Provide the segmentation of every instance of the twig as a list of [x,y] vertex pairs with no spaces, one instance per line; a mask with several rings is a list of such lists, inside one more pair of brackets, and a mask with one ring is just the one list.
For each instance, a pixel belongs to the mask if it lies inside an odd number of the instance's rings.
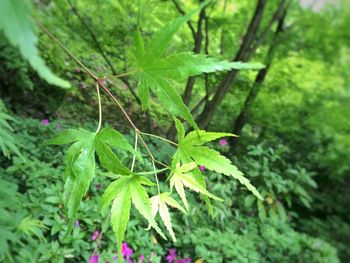
[[175,146],[178,146],[178,144],[172,141],[157,135],[144,132],[140,132],[141,134],[152,137],[157,138],[164,141],[169,142],[167,143],[171,144]]
[[134,151],[135,151],[133,155],[133,158],[131,167],[131,171],[133,172],[136,158],[136,154],[138,141],[138,135],[135,131],[135,136]]
[[96,83],[96,88],[98,99],[99,116],[98,129],[97,127],[96,133],[98,133],[101,127],[102,123],[102,110],[101,99],[99,87],[98,83]]

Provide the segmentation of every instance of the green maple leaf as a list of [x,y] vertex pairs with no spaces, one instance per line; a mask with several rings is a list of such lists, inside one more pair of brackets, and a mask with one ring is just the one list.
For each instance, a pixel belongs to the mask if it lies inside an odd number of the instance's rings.
[[143,185],[153,186],[153,183],[143,176],[133,174],[126,176],[122,176],[117,180],[113,182],[108,186],[101,199],[100,205],[103,209],[113,201],[111,209],[111,223],[117,242],[119,262],[122,262],[121,246],[124,238],[126,229],[130,216],[131,202],[142,216],[148,221],[149,225],[155,229],[165,240],[166,238],[156,222],[152,213],[151,201]]
[[104,168],[111,172],[123,175],[128,175],[132,173],[127,167],[123,165],[119,159],[108,145],[114,145],[127,150],[133,151],[132,147],[122,135],[116,131],[110,128],[106,128],[97,133],[92,133],[83,129],[69,129],[59,134],[47,142],[46,144],[54,144],[59,145],[73,143],[68,149],[66,159],[66,180],[64,188],[64,199],[67,209],[67,214],[69,219],[67,235],[71,231],[76,218],[80,203],[88,190],[92,180],[95,175],[95,154],[96,152],[101,164]]
[[214,58],[210,58],[205,55],[186,52],[164,56],[165,52],[169,45],[170,41],[179,28],[191,18],[191,16],[201,10],[209,2],[207,1],[198,8],[179,18],[171,22],[155,34],[145,47],[139,28],[136,32],[135,37],[135,47],[134,52],[137,63],[139,79],[138,94],[141,100],[143,110],[147,109],[149,98],[149,88],[151,88],[160,100],[167,108],[170,112],[176,116],[180,116],[190,123],[197,130],[197,126],[191,114],[174,87],[179,81],[183,81],[192,76],[219,71],[235,69],[259,69],[263,67],[261,64],[252,64],[237,62],[220,61]]
[[187,187],[194,191],[202,194],[206,196],[217,200],[222,201],[223,200],[215,196],[208,192],[205,186],[201,180],[195,179],[197,178],[190,173],[193,169],[197,168],[197,164],[195,162],[192,162],[181,165],[177,164],[177,167],[173,170],[172,175],[170,181],[170,185],[171,191],[174,186],[176,190],[183,202],[187,210],[189,208],[184,189],[184,187]]
[[152,216],[155,217],[158,212],[163,222],[172,238],[175,243],[176,239],[175,234],[172,228],[171,218],[170,215],[169,211],[168,206],[170,206],[179,210],[186,214],[186,210],[182,208],[180,204],[169,195],[171,194],[167,192],[152,197],[150,200],[151,200],[152,212]]
[[[194,161],[197,165],[201,165],[206,167],[206,169],[214,171],[235,178],[258,198],[264,200],[254,186],[250,182],[231,162],[230,160],[223,156],[219,152],[202,145],[208,142],[224,137],[235,136],[234,134],[224,133],[208,132],[201,130],[192,131],[185,136],[184,133],[184,129],[182,124],[179,120],[175,119],[175,123],[179,134],[179,145],[177,150],[173,157],[172,167],[175,168],[178,163],[187,164]],[[205,182],[203,176],[198,168],[194,166],[192,174],[193,178],[205,188]]]
[[28,1],[20,0],[0,0],[0,31],[3,31],[8,40],[13,46],[18,47],[23,58],[27,60],[34,70],[36,70],[38,74],[50,84],[66,88],[70,87],[69,83],[55,75],[46,65],[44,61],[39,55],[39,51],[36,46],[37,42],[37,38],[34,32],[36,28],[34,22],[30,16],[31,10]]

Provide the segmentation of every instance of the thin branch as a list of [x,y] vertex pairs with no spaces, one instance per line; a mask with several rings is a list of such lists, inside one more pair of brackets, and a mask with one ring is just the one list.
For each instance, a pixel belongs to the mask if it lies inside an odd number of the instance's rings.
[[78,63],[81,68],[96,81],[97,81],[100,79],[91,71],[76,57],[61,43],[58,39],[54,36],[42,25],[38,22],[37,23],[38,27],[53,40],[77,63]]
[[[110,69],[113,75],[117,75],[116,71],[110,60],[109,60],[96,36],[96,35],[89,25],[87,24],[85,20],[79,13],[76,7],[72,4],[71,0],[67,0],[69,5],[70,5],[71,9],[76,16],[77,16],[81,23],[88,32],[90,35],[98,51],[101,55]],[[126,79],[121,79],[124,84],[126,84],[128,89],[139,105],[141,105],[141,102],[136,93],[132,88],[125,80]]]
[[168,166],[156,160],[151,152],[148,147],[144,140],[140,134],[140,131],[136,126],[128,114],[120,103],[106,86],[103,82],[104,81],[100,79],[91,71],[77,58],[55,37],[43,26],[39,23],[37,23],[40,28],[44,32],[55,42],[75,61],[85,70],[88,75],[93,78],[104,91],[111,97],[114,102],[122,112],[125,117],[134,130],[138,135],[153,163],[155,162],[165,167],[169,167]]
[[166,142],[168,142],[168,143],[178,147],[178,144],[172,141],[157,135],[144,132],[140,132],[141,134],[152,137],[157,138]]
[[159,182],[157,174],[155,164],[153,159],[152,162],[153,168],[154,170],[154,174],[157,186],[158,194],[159,196],[160,194],[160,189]]
[[101,127],[102,123],[102,109],[101,100],[100,91],[98,83],[96,83],[96,88],[98,100],[99,116],[98,129],[97,127],[96,133],[98,133]]
[[[174,4],[176,8],[181,15],[185,15],[185,11],[184,11],[176,0],[172,0],[172,1]],[[188,21],[187,24],[188,26],[191,31],[192,35],[195,40],[196,37],[196,32],[193,25],[192,25],[191,21]]]
[[131,171],[133,172],[136,158],[136,154],[138,142],[138,135],[135,131],[135,136],[134,151],[135,151],[133,155],[133,158],[131,167]]

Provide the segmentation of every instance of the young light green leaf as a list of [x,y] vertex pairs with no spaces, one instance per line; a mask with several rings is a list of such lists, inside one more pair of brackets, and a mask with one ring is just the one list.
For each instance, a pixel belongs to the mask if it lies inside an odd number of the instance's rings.
[[172,177],[170,181],[170,186],[171,192],[175,185],[175,187],[176,191],[180,197],[183,203],[187,211],[189,208],[189,206],[187,201],[185,192],[183,183],[182,183],[180,179],[176,177]]
[[0,0],[0,30],[3,31],[8,40],[13,46],[18,47],[23,58],[27,60],[32,67],[36,70],[39,75],[49,83],[64,88],[69,88],[70,84],[66,81],[58,77],[46,66],[44,61],[40,56],[37,47],[37,38],[34,32],[35,30],[35,25],[30,16],[31,14],[30,6],[28,1],[18,0]]
[[243,176],[243,173],[238,170],[237,167],[232,164],[230,160],[223,156],[218,152],[207,147],[203,146],[184,146],[181,151],[186,151],[193,159],[198,165],[204,165],[207,169],[215,171],[222,174],[234,177],[236,179],[249,190],[257,197],[262,200],[263,199],[259,193],[246,177]]
[[219,198],[215,196],[208,192],[206,188],[200,183],[196,180],[190,172],[192,170],[198,166],[194,163],[192,162],[190,163],[184,164],[183,166],[179,166],[174,170],[170,180],[170,185],[171,191],[174,186],[175,186],[175,188],[184,203],[184,204],[187,210],[188,209],[188,205],[184,191],[184,186],[189,188],[194,191],[200,193],[209,197],[210,198],[221,201],[222,199]]
[[154,196],[149,200],[151,200],[152,210],[152,216],[155,217],[159,210],[159,212],[160,216],[163,222],[172,238],[175,243],[176,239],[175,234],[172,228],[172,226],[170,214],[167,205],[169,205],[180,210],[185,213],[186,213],[186,209],[185,211],[174,199],[170,197],[170,193],[162,193],[162,194]]
[[114,199],[113,204],[111,208],[111,222],[114,234],[115,234],[117,245],[118,261],[122,263],[122,255],[121,251],[127,225],[130,217],[131,199],[131,194],[130,190],[129,185],[124,185],[124,186]]
[[102,166],[109,171],[114,173],[117,174],[126,175],[131,174],[131,172],[127,167],[123,165],[119,159],[109,147],[98,137],[96,137],[95,142],[96,148],[96,152],[99,158],[99,160]]

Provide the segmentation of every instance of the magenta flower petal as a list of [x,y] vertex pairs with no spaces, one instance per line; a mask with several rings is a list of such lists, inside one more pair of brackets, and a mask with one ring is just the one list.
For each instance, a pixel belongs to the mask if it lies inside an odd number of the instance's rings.
[[203,165],[201,165],[198,167],[200,171],[205,171],[206,169],[207,168]]
[[92,240],[96,240],[99,236],[100,235],[99,231],[95,230],[97,231],[94,231],[91,238]]
[[142,263],[144,260],[144,256],[142,253],[139,257],[139,263]]
[[129,248],[127,243],[125,241],[122,245],[122,255],[126,257],[127,260],[131,259],[130,258],[133,254],[133,250],[130,248]]
[[219,140],[219,144],[222,146],[226,146],[228,143],[226,138],[221,139]]
[[169,262],[167,263],[171,263],[174,262],[174,261],[176,257],[176,249],[173,248],[169,250],[169,254],[167,255],[165,259]]
[[47,119],[43,119],[41,122],[42,125],[47,126],[49,125],[49,120]]
[[88,262],[89,263],[98,263],[99,259],[99,254],[95,253],[90,257],[90,258]]

